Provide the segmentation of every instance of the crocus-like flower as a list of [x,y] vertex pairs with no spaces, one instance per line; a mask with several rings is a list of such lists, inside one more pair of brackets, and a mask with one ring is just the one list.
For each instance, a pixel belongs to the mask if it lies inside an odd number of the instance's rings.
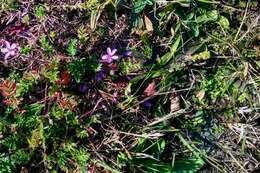
[[109,64],[113,62],[113,60],[117,60],[119,57],[116,55],[115,54],[117,51],[117,49],[112,49],[112,51],[110,47],[108,47],[107,50],[107,54],[103,55],[102,58],[102,62],[104,62],[109,63]]
[[86,83],[82,83],[81,85],[80,83],[79,90],[81,93],[85,93],[89,88]]
[[4,57],[6,61],[9,57],[12,57],[16,55],[18,54],[16,53],[18,53],[20,49],[18,45],[14,43],[12,44],[9,43],[11,42],[5,41],[5,48],[1,48],[1,52],[6,55],[4,56],[6,57]]
[[151,109],[153,105],[151,100],[147,100],[143,102],[143,105],[145,109]]
[[98,83],[102,81],[105,76],[105,72],[106,71],[102,70],[97,73],[95,78]]
[[129,57],[133,56],[132,55],[132,51],[130,50],[128,50],[124,52],[124,56]]

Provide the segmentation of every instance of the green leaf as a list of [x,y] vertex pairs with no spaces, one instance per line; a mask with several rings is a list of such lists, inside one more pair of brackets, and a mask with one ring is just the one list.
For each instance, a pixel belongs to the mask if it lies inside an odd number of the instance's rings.
[[138,158],[134,158],[135,165],[136,164],[138,164],[138,168],[139,166],[142,170],[142,172],[147,173],[173,173],[173,169],[171,165],[167,163],[161,161],[161,162],[156,161],[158,160],[148,159]]
[[147,5],[153,5],[154,1],[155,0],[135,0],[133,4],[133,13],[137,13],[138,14],[142,12]]
[[90,57],[88,58],[84,58],[77,60],[75,60],[71,62],[68,64],[68,68],[70,73],[78,83],[82,80],[85,75],[93,75],[98,71],[100,70],[100,65],[96,58],[94,57]]
[[218,11],[216,10],[211,10],[213,11],[208,11],[208,12],[197,17],[196,20],[197,23],[200,24],[206,23],[210,21],[216,21],[218,18]]
[[166,145],[166,142],[163,138],[162,140],[158,140],[157,145],[159,154],[160,152],[161,154],[164,150]]
[[198,37],[200,33],[199,26],[200,25],[194,24],[195,25],[191,27],[191,30],[194,37]]
[[71,39],[69,42],[68,46],[67,51],[70,56],[75,56],[77,52],[77,39]]
[[33,130],[33,131],[30,138],[27,139],[28,143],[29,143],[29,147],[33,149],[31,150],[34,150],[39,147],[42,146],[44,148],[45,148],[45,144],[44,133],[43,124],[40,120],[39,122],[39,124],[37,128],[38,129]]
[[217,10],[211,10],[213,11],[208,11],[207,14],[207,16],[210,20],[215,21],[219,18],[218,17],[219,14]]
[[195,173],[199,171],[204,165],[205,163],[202,159],[194,157],[189,157],[191,158],[185,158],[176,160],[174,164],[174,169],[173,173]]
[[33,48],[29,45],[25,45],[27,46],[22,47],[20,51],[22,55],[29,55],[31,53],[32,49]]
[[83,168],[87,166],[88,161],[90,157],[90,155],[87,150],[82,148],[83,149],[76,150],[71,153],[74,159],[80,166],[81,167]]
[[229,24],[230,26],[229,21],[226,17],[222,16],[220,16],[220,18],[218,22],[220,26],[221,26],[225,29],[229,29]]
[[45,14],[45,10],[46,10],[44,6],[40,5],[36,6],[35,10],[35,14],[38,19],[42,20],[44,18]]
[[167,53],[160,58],[158,62],[160,66],[163,66],[167,64],[174,56],[179,46],[181,38],[179,35],[178,37],[172,46],[171,45],[170,52]]
[[207,50],[204,51],[199,53],[192,56],[192,60],[195,61],[206,60],[210,58],[210,52]]
[[43,76],[49,80],[49,82],[53,83],[57,83],[56,82],[58,79],[59,69],[58,71],[59,61],[57,60],[52,60],[51,64],[43,70]]
[[31,153],[21,150],[19,150],[15,152],[11,157],[11,161],[16,164],[21,164],[19,165],[23,164],[27,164],[30,159],[31,155]]
[[[90,22],[90,26],[93,32],[96,28],[97,22],[102,12],[106,6],[107,5],[112,2],[110,1],[112,0],[107,0],[107,1],[95,7],[96,8],[91,10]],[[87,3],[89,3],[88,1]]]
[[178,132],[178,136],[180,140],[183,144],[185,146],[193,153],[193,156],[188,158],[179,159],[175,161],[174,166],[174,173],[195,173],[201,169],[204,165],[205,164],[204,160],[200,157],[200,153],[196,150],[195,149],[192,144],[191,144],[179,133]]
[[47,38],[47,36],[46,35],[42,35],[39,40],[41,48],[45,51],[48,55],[54,52],[54,48],[53,47]]
[[130,26],[131,30],[133,30],[137,29],[137,30],[143,27],[144,24],[140,14],[134,13],[131,15],[131,19]]

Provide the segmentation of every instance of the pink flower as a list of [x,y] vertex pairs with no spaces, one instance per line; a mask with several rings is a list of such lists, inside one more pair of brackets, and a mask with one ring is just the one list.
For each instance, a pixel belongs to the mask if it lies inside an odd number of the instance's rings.
[[6,41],[4,41],[5,45],[5,48],[1,48],[1,52],[6,55],[4,56],[6,57],[4,57],[6,61],[9,57],[14,57],[19,52],[20,48],[17,44],[13,43],[14,44],[10,44],[10,42]]
[[110,50],[112,49],[109,47],[107,49],[107,54],[103,55],[101,59],[102,59],[102,62],[110,63],[109,64],[113,62],[113,60],[117,60],[119,57],[116,55],[115,54],[117,51],[117,49]]

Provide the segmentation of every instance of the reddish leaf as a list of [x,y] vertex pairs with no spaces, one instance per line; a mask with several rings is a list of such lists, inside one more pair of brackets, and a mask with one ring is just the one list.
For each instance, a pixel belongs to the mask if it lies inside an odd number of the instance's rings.
[[4,99],[3,101],[4,105],[9,106],[12,104],[10,100],[8,99]]
[[15,83],[11,81],[5,80],[4,82],[0,84],[0,90],[3,96],[6,97],[7,97],[15,93],[16,89],[16,85]]
[[58,102],[61,108],[66,109],[68,109],[70,106],[70,104],[68,100],[66,99],[60,99],[62,100],[58,100],[60,101]]
[[119,67],[118,66],[117,64],[109,64],[109,68],[110,67],[112,71],[117,71]]
[[150,83],[147,87],[144,92],[144,95],[148,97],[154,95],[156,91],[156,84],[157,83],[154,82]]
[[64,99],[60,99],[58,102],[59,106],[63,109],[70,110],[74,110],[76,106],[77,103],[73,100],[70,100],[66,98],[62,98]]
[[63,71],[60,75],[60,79],[56,82],[61,85],[65,85],[69,84],[69,83],[71,80],[71,76],[68,71]]
[[7,32],[11,35],[15,35],[18,34],[26,29],[25,26],[20,24],[21,25],[18,25],[8,28]]

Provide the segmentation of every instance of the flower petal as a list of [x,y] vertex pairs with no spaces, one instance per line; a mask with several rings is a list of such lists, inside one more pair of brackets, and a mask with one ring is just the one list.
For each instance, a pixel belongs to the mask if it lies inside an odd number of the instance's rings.
[[103,60],[105,60],[109,58],[111,56],[107,55],[104,55],[100,58]]
[[112,55],[112,52],[110,47],[107,48],[107,53],[108,55]]
[[112,63],[113,60],[110,55],[108,59],[106,59],[107,64],[108,63]]
[[16,54],[17,53],[13,50],[8,52],[10,53],[10,56],[15,56]]
[[132,51],[130,50],[126,50],[128,51],[124,52],[124,56],[128,57],[132,56]]
[[102,61],[100,62],[111,63],[113,61],[112,57],[108,55],[103,55],[102,57]]
[[9,50],[6,48],[2,48],[1,51],[2,53],[6,54]]
[[6,48],[9,49],[10,49],[11,45],[10,47],[10,42],[6,41],[5,42]]
[[116,56],[113,56],[111,58],[114,60],[116,60],[120,57]]
[[111,53],[113,56],[117,51],[117,49],[113,49]]
[[14,43],[13,43],[10,48],[10,49],[14,49],[18,46]]
[[10,52],[7,52],[5,55],[5,59],[8,59],[10,55]]

